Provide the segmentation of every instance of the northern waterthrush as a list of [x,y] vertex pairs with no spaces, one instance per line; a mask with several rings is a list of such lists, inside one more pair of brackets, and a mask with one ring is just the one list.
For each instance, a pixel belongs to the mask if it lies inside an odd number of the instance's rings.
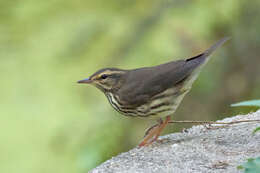
[[[196,56],[182,60],[172,61],[168,63],[159,65],[157,66],[126,70],[115,68],[105,68],[98,71],[86,79],[77,82],[80,83],[92,84],[98,88],[105,94],[113,108],[123,115],[133,117],[156,118],[160,120],[157,124],[148,129],[143,140],[139,145],[140,146],[148,145],[157,139],[160,133],[170,120],[170,116],[174,113],[183,98],[191,88],[193,82],[198,76],[201,69],[209,59],[210,54],[229,39],[224,37],[208,49],[202,53]],[[160,118],[167,117],[164,121]]]

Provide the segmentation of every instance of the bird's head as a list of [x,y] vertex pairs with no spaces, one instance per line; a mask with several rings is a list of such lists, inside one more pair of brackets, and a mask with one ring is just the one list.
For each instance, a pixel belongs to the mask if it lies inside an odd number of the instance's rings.
[[125,70],[118,69],[114,68],[104,68],[106,69],[102,69],[96,72],[88,78],[78,81],[78,83],[91,84],[95,86],[104,92],[109,91],[120,88],[121,85],[124,80],[123,81],[123,76],[125,75],[127,71]]

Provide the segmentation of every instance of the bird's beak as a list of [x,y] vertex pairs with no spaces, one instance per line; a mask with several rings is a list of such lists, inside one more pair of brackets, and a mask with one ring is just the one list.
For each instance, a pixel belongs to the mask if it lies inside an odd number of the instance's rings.
[[80,80],[76,83],[84,83],[88,84],[92,83],[92,80],[89,78],[87,78],[83,80]]

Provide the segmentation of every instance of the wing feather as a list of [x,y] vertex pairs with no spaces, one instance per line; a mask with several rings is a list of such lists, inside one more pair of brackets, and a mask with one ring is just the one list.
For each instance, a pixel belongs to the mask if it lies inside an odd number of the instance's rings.
[[[128,84],[118,90],[122,101],[123,101],[130,106],[139,106],[148,102],[150,98],[167,89],[173,87],[181,81],[186,80],[192,80],[191,83],[196,79],[202,66],[207,62],[211,53],[224,43],[229,38],[224,38],[219,41],[204,52],[194,57],[183,60],[174,61],[164,64],[152,67],[140,68],[141,69],[130,70],[126,76],[126,80],[124,81]],[[189,76],[194,72],[195,77],[189,78]]]

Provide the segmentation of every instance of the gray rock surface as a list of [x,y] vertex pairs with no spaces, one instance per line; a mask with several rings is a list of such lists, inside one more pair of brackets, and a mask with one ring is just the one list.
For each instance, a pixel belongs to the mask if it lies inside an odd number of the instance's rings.
[[[123,173],[185,173],[225,173],[233,173],[240,172],[236,167],[247,160],[247,158],[260,156],[260,132],[253,135],[252,132],[255,128],[260,126],[260,123],[241,123],[239,124],[230,125],[227,127],[222,128],[208,129],[203,125],[194,126],[186,132],[180,133],[175,133],[161,137],[161,141],[155,143],[147,147],[135,148],[125,153],[123,153],[105,162],[90,172],[93,173],[114,173],[118,172]],[[222,120],[219,122],[227,122],[250,119],[260,119],[260,109],[259,111],[245,115],[240,115]],[[213,125],[214,128],[220,125]]]

